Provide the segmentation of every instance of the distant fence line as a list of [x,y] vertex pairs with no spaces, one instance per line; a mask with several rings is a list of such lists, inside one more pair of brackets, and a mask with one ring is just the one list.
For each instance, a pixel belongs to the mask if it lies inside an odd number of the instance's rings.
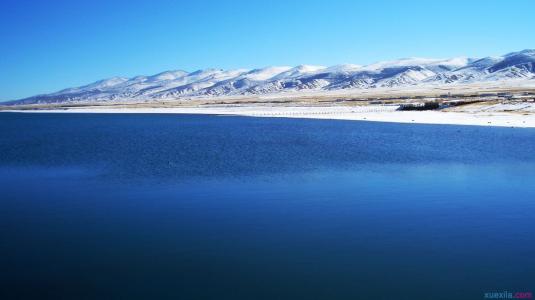
[[309,110],[299,110],[297,109],[293,111],[275,111],[257,112],[251,113],[251,115],[260,116],[277,116],[312,115],[336,115],[352,113],[371,113],[392,112],[398,110],[400,106],[398,105],[377,105],[375,106],[351,107],[351,108],[340,110],[329,110],[329,109],[321,111],[319,110],[311,110],[310,108],[306,108]]

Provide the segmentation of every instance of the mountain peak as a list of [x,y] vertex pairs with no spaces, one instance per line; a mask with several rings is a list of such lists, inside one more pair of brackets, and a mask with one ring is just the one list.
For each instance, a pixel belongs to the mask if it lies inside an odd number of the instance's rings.
[[330,72],[353,72],[362,69],[362,67],[361,65],[353,64],[340,64],[342,65],[337,65],[329,67],[323,70],[323,71]]
[[520,51],[516,52],[512,52],[505,55],[505,57],[508,57],[520,55],[531,56],[535,56],[535,49],[527,49]]
[[289,70],[292,67],[284,66],[269,66],[271,67],[267,67],[258,69],[254,69],[248,72],[242,76],[245,80],[246,79],[257,81],[267,80],[272,78],[281,73]]
[[188,74],[188,72],[181,70],[169,70],[171,71],[166,71],[147,77],[151,80],[173,80],[177,78],[182,77]]
[[414,57],[406,58],[395,60],[380,62],[365,66],[366,69],[371,70],[375,70],[380,69],[397,67],[418,66],[424,67],[427,66],[447,66],[459,68],[464,66],[468,63],[468,59],[464,57],[459,57],[447,59],[437,59]]

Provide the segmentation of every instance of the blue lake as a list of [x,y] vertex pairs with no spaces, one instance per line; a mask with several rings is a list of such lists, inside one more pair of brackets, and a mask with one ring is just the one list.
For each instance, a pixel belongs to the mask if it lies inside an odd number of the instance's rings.
[[535,129],[403,124],[347,121],[148,114],[32,114],[0,113],[0,299],[482,299],[485,292],[502,291],[518,292],[535,291]]

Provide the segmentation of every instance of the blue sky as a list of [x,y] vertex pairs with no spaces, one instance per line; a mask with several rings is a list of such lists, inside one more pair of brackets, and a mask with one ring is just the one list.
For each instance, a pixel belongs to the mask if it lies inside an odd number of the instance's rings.
[[484,1],[373,1],[328,0],[286,1],[273,0],[199,1],[134,0],[126,1],[81,1],[1,0],[0,8],[0,100],[10,100],[85,84],[101,79],[116,76],[151,75],[165,70],[180,69],[188,71],[211,67],[227,69],[234,68],[253,68],[271,65],[292,65],[307,64],[330,65],[346,63],[366,64],[381,60],[415,56],[422,57],[489,56],[535,47],[534,19],[535,4],[534,0]]

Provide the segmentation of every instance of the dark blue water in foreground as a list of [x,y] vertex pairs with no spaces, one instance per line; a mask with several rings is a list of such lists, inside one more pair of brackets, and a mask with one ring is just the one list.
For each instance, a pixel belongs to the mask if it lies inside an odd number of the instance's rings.
[[481,299],[486,291],[535,291],[535,129],[393,124],[365,122],[175,115],[14,114],[0,113],[0,299]]

